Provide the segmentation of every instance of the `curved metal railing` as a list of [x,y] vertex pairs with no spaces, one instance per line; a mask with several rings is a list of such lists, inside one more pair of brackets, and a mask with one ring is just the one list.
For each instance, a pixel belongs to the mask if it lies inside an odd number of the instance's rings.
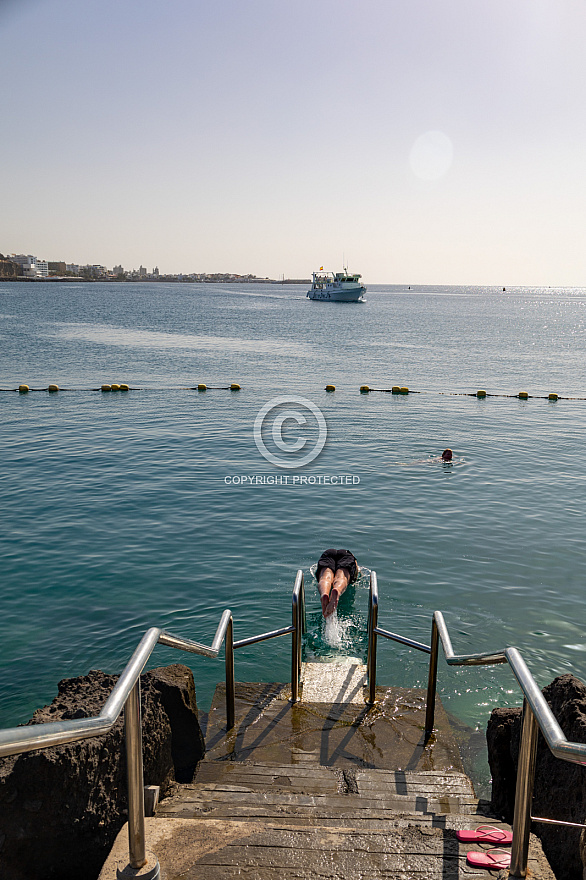
[[127,762],[129,852],[129,866],[136,871],[148,864],[150,880],[155,880],[161,875],[156,857],[146,851],[144,812],[144,796],[140,696],[140,675],[157,644],[212,658],[217,658],[223,642],[226,642],[225,661],[227,729],[231,729],[235,722],[234,650],[282,635],[292,634],[292,701],[296,702],[299,697],[302,634],[305,628],[305,607],[303,573],[300,569],[296,576],[292,602],[292,626],[234,642],[232,612],[228,609],[223,611],[211,647],[153,626],[146,632],[130,659],[98,716],[88,718],[44,723],[0,730],[0,757],[15,755],[56,745],[60,745],[105,734],[111,729],[124,707],[125,735]]
[[44,723],[30,726],[0,730],[0,757],[6,756],[85,739],[107,733],[116,721],[151,654],[158,643],[215,659],[218,655],[231,617],[231,612],[227,609],[223,613],[211,646],[206,646],[194,641],[168,633],[162,629],[152,627],[144,635],[125,668],[99,715],[91,718]]
[[[107,733],[112,728],[124,707],[125,733],[127,764],[129,851],[129,865],[135,870],[144,867],[151,856],[154,860],[153,869],[148,875],[155,880],[160,874],[156,858],[146,852],[144,813],[144,795],[140,695],[140,675],[157,644],[162,644],[189,652],[213,658],[217,657],[228,629],[232,627],[232,616],[230,610],[224,610],[211,646],[205,645],[167,632],[157,627],[150,628],[145,634],[130,659],[98,716],[77,720],[66,720],[0,730],[0,757],[12,755],[82,740]],[[227,690],[227,716],[230,717],[229,704],[230,697]]]
[[440,641],[448,666],[475,666],[508,663],[524,695],[522,729],[517,775],[510,870],[512,877],[525,877],[527,873],[529,838],[531,820],[556,822],[553,820],[539,820],[531,815],[537,745],[537,733],[540,729],[553,755],[562,760],[586,765],[586,744],[568,741],[519,651],[516,647],[508,647],[495,651],[461,655],[455,654],[443,615],[440,611],[434,611],[430,646],[389,632],[378,627],[378,588],[376,575],[373,571],[371,575],[368,623],[368,704],[375,703],[377,635],[414,648],[430,656],[427,695],[425,733],[426,739],[433,734],[437,678],[438,652]]

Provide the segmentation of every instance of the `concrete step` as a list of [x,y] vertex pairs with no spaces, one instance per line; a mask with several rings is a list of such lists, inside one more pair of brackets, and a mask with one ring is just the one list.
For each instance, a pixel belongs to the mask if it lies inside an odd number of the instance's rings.
[[[419,805],[408,799],[390,799],[385,802],[369,800],[359,802],[355,796],[323,797],[296,795],[281,795],[233,793],[231,798],[224,791],[219,798],[216,792],[210,796],[202,794],[190,800],[180,799],[167,799],[162,807],[157,810],[156,817],[236,819],[269,819],[274,823],[297,824],[316,826],[321,824],[346,825],[351,824],[357,828],[372,828],[384,823],[385,828],[394,827],[396,817],[407,817],[422,824],[439,824],[440,818],[446,827],[459,828],[467,827],[472,817],[479,813],[477,802],[463,802],[456,798],[444,799],[435,801],[424,797]],[[464,817],[461,822],[445,823],[445,816],[457,816]]]
[[455,771],[420,771],[325,767],[318,765],[313,766],[285,764],[280,765],[245,762],[204,761],[200,764],[193,784],[181,786],[184,791],[205,785],[224,785],[241,786],[249,790],[264,790],[268,787],[285,791],[346,793],[350,792],[361,793],[380,791],[400,795],[440,794],[474,796],[471,780],[463,773]]
[[431,815],[475,815],[478,811],[478,802],[475,798],[470,780],[463,773],[447,772],[352,770],[317,766],[310,768],[293,765],[269,765],[203,761],[194,783],[177,787],[176,793],[159,804],[156,816],[188,818],[202,817],[245,819],[269,818],[275,821],[301,822],[313,825],[327,820],[337,824],[351,820],[359,827],[383,821],[391,824],[396,813],[419,818]]
[[[391,829],[357,829],[350,824],[334,827],[325,823],[320,827],[302,827],[279,825],[267,820],[238,821],[222,819],[151,819],[146,820],[147,848],[158,856],[161,866],[161,880],[226,880],[245,877],[249,880],[359,880],[447,880],[495,880],[497,873],[470,868],[466,862],[466,851],[477,847],[459,844],[453,829],[431,824],[425,826],[408,822]],[[128,830],[125,826],[118,836],[109,858],[101,872],[99,880],[115,880],[117,867],[123,868],[128,858]],[[531,834],[529,857],[529,870],[532,880],[555,880],[537,839]],[[498,880],[508,878],[508,872],[498,872]]]

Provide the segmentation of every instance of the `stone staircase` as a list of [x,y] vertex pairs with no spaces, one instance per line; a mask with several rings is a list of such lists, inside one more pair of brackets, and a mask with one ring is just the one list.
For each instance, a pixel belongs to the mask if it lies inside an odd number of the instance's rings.
[[269,819],[272,823],[316,827],[326,824],[331,827],[350,824],[358,830],[368,830],[395,827],[399,816],[415,817],[424,825],[456,828],[467,827],[459,820],[463,814],[467,820],[479,810],[471,782],[465,774],[457,773],[341,769],[318,766],[204,762],[200,765],[195,783],[181,786],[175,795],[164,800],[157,808],[157,817],[260,820]]
[[[472,846],[459,844],[455,835],[458,828],[473,828],[487,819],[466,775],[458,772],[358,770],[316,766],[202,762],[194,784],[183,785],[174,796],[163,801],[157,811],[157,818],[188,820],[207,826],[210,842],[217,827],[222,828],[222,838],[200,855],[195,866],[180,876],[216,880],[243,876],[265,880],[319,878],[324,880],[398,878],[487,878],[495,875],[470,868],[466,863],[466,853]],[[535,840],[530,865],[533,877],[553,880]]]
[[[425,692],[396,688],[377,689],[377,706],[369,709],[356,695],[356,670],[341,671],[352,698],[344,701],[344,687],[334,691],[339,702],[302,701],[291,706],[287,686],[238,684],[235,730],[226,732],[222,686],[217,688],[206,732],[207,752],[192,783],[177,785],[172,795],[159,803],[155,817],[147,819],[147,845],[159,858],[162,880],[228,880],[235,877],[251,880],[367,880],[421,878],[495,878],[496,874],[468,867],[465,852],[484,847],[458,844],[455,830],[485,823],[502,824],[487,816],[487,803],[475,799],[472,783],[464,772],[445,712],[438,704],[436,715],[438,729],[427,743],[423,734]],[[127,829],[122,830],[99,880],[114,880],[116,862],[123,866],[128,858]],[[537,839],[532,837],[529,864],[532,880],[555,880]]]

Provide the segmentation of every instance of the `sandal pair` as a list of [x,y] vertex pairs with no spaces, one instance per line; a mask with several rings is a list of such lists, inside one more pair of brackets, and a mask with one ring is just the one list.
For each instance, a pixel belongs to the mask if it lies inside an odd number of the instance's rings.
[[[504,845],[510,845],[512,841],[512,833],[503,829],[488,825],[479,825],[475,830],[457,830],[457,838],[460,842],[473,843],[488,843]],[[477,851],[471,851],[467,853],[467,861],[470,866],[489,870],[506,868],[510,867],[511,852],[497,848],[493,848],[483,852]]]

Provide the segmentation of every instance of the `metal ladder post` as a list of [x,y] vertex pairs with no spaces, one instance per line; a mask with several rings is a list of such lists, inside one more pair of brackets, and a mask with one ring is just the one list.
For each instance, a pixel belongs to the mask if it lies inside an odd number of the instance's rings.
[[231,730],[234,726],[235,722],[235,684],[234,661],[234,642],[233,619],[231,613],[226,627],[225,645],[225,671],[226,693],[226,708],[227,730]]
[[511,855],[510,876],[515,877],[525,878],[527,874],[529,839],[531,820],[531,811],[536,765],[538,725],[534,714],[527,700],[523,701],[522,729],[517,774],[513,828],[513,837]]
[[302,570],[298,570],[292,598],[292,656],[291,679],[291,703],[299,702],[299,681],[301,669],[302,643],[302,635],[304,628],[305,618],[304,587],[303,574]]
[[375,630],[378,625],[378,591],[377,576],[375,571],[371,571],[370,582],[370,593],[368,623],[368,657],[367,661],[368,693],[367,705],[374,705],[375,701],[376,687],[376,665],[377,635]]
[[434,725],[437,679],[439,636],[435,615],[432,619],[431,648],[429,667],[427,697],[425,731],[425,735],[426,739],[430,737],[433,732]]
[[144,808],[144,786],[141,723],[140,690],[140,679],[138,679],[129,694],[124,707],[125,734],[127,767],[128,801],[129,863],[127,867],[118,873],[118,877],[143,877],[147,880],[155,880],[160,877],[160,869],[158,861],[152,853],[147,853],[146,846]]
[[299,675],[301,675],[302,655],[303,636],[306,630],[305,596],[303,572],[301,571],[300,579],[299,602],[299,609],[298,614],[299,618],[298,633],[298,665]]

